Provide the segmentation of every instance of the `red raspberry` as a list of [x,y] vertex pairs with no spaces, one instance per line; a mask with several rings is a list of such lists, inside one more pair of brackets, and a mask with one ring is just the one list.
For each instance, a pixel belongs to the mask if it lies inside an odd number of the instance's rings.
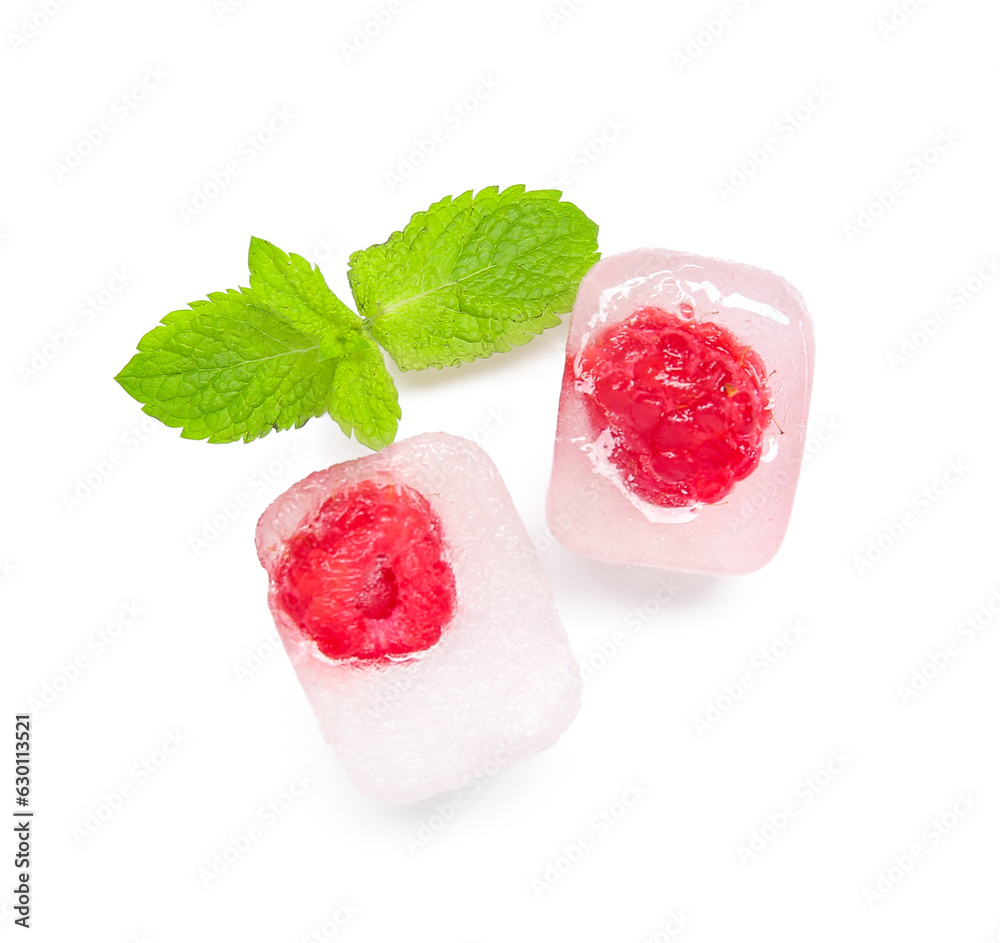
[[423,496],[407,486],[367,481],[352,484],[328,499],[289,540],[275,577],[279,605],[326,656],[337,659],[354,658],[367,661],[385,661],[425,650],[435,644],[454,613],[456,601],[454,575],[444,556],[441,522]]
[[[771,420],[765,368],[759,356],[729,331],[713,323],[690,321],[656,307],[642,307],[624,321],[605,327],[582,351],[576,387],[583,393],[595,430],[611,429],[614,444],[611,456],[629,490],[645,501],[661,507],[681,507],[718,502],[757,467],[761,456],[764,431]],[[693,313],[689,306],[681,306],[685,313]]]

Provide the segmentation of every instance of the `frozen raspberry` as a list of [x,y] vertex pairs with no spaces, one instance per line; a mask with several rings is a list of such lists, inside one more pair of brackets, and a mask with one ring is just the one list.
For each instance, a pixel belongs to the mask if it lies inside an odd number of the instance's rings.
[[[771,419],[765,367],[758,355],[726,329],[710,322],[687,320],[656,307],[645,307],[598,333],[582,352],[577,382],[586,399],[592,422],[597,429],[609,428],[613,438],[612,460],[630,491],[645,501],[661,507],[681,507],[718,502],[757,467],[762,453],[763,434]],[[692,315],[690,306],[682,306],[683,314]]]
[[373,661],[395,660],[427,649],[436,643],[453,615],[456,603],[454,574],[445,559],[441,523],[424,497],[407,486],[365,480],[335,493],[289,539],[275,577],[278,603],[306,635],[315,641],[320,651],[331,658]]

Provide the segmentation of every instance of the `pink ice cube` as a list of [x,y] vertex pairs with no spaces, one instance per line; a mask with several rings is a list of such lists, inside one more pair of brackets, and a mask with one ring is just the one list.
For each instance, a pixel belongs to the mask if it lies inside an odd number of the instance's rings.
[[[788,282],[773,273],[747,265],[660,249],[641,249],[605,258],[583,278],[572,314],[547,509],[549,527],[564,545],[579,553],[610,562],[714,574],[741,574],[762,567],[775,555],[786,532],[803,455],[814,358],[813,326],[801,296]],[[696,457],[735,454],[735,447],[706,442],[693,434],[689,418],[713,398],[726,410],[753,398],[739,385],[760,383],[757,414],[747,405],[748,438],[757,437],[755,454],[740,458],[740,478],[715,500],[692,498],[694,473],[683,471]],[[643,334],[645,347],[636,352],[626,344],[645,316],[656,324],[680,324],[681,338],[663,342],[654,327]],[[674,378],[692,344],[704,385],[693,394]],[[648,450],[630,449],[614,413],[604,409],[608,403],[648,436]],[[639,375],[670,397],[668,409],[656,395],[641,395],[628,382]],[[697,421],[724,439],[734,429],[709,412]],[[618,358],[602,375],[590,365]],[[725,351],[713,362],[711,342]],[[741,375],[735,382],[722,361]],[[724,490],[714,481],[705,490]]]
[[[328,743],[335,749],[350,778],[362,792],[385,802],[410,803],[462,785],[553,745],[579,710],[581,679],[541,566],[497,470],[485,452],[468,440],[444,434],[425,434],[401,441],[375,454],[314,473],[285,492],[263,513],[257,528],[257,552],[270,577],[269,604],[284,645]],[[443,546],[445,594],[453,584],[453,612],[436,641],[423,651],[371,660],[329,657],[303,628],[305,616],[288,601],[289,565],[324,508],[361,488],[377,486],[411,494],[430,511]],[[378,616],[365,625],[390,624],[389,608],[407,603],[406,554],[417,553],[403,548],[396,574],[365,584],[369,611]],[[326,578],[328,563],[322,559],[308,578]],[[413,532],[412,521],[399,531]]]

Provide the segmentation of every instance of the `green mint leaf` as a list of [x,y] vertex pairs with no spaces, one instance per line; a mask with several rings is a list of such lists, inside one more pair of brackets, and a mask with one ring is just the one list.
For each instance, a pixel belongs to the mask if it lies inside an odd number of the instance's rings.
[[351,255],[348,277],[358,308],[375,338],[404,370],[454,365],[523,344],[560,320],[558,315],[571,309],[581,279],[597,260],[597,225],[573,204],[561,200],[560,191],[526,191],[522,185],[500,191],[495,187],[443,199],[424,212],[416,213],[403,231],[393,233],[386,242]]
[[[394,381],[385,366],[382,351],[366,333],[363,337],[364,346],[335,361],[328,360],[320,363],[320,368],[331,362],[337,363],[335,381],[327,397],[327,407],[331,416],[349,437],[352,429],[358,441],[374,450],[383,447],[394,440],[401,413]],[[322,353],[323,341],[319,346]]]
[[320,337],[332,331],[348,333],[362,328],[362,321],[328,287],[321,272],[299,255],[286,253],[268,241],[252,237],[249,250],[250,287],[257,298],[276,311],[298,330],[310,336]]
[[298,329],[249,289],[214,293],[184,309],[169,314],[139,341],[138,352],[115,379],[142,404],[145,412],[172,427],[182,427],[182,436],[214,442],[249,441],[276,429],[297,428],[328,409],[347,434],[353,430],[359,442],[376,449],[392,441],[399,413],[394,386],[374,342],[361,331],[362,349],[337,359],[319,360],[320,341]]

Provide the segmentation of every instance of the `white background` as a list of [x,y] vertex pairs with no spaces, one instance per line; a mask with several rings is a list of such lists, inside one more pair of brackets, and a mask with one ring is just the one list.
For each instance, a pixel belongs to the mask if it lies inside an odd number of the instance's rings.
[[[366,49],[345,48],[386,2],[65,2],[47,23],[41,4],[10,0],[2,14],[3,129],[0,264],[4,288],[2,598],[4,723],[49,689],[58,696],[34,715],[34,931],[36,939],[296,941],[352,911],[343,940],[666,940],[682,916],[682,940],[993,941],[1000,935],[998,620],[987,611],[974,641],[956,631],[997,590],[997,286],[969,279],[998,253],[997,7],[985,0],[910,0],[890,34],[891,0],[565,3],[565,18],[538,0],[489,5],[451,0],[402,0]],[[160,316],[210,292],[246,283],[246,249],[252,233],[314,260],[345,298],[347,253],[381,240],[441,195],[493,184],[551,185],[560,175],[566,194],[599,223],[605,255],[649,244],[734,259],[778,271],[802,291],[815,319],[818,354],[810,450],[786,542],[773,564],[743,579],[679,577],[578,559],[546,539],[543,512],[566,328],[492,361],[399,379],[403,436],[436,429],[478,437],[497,463],[538,546],[578,658],[596,665],[578,719],[554,749],[481,785],[443,828],[434,803],[388,808],[359,796],[325,747],[283,652],[268,655],[271,626],[251,532],[266,503],[308,472],[363,453],[326,419],[243,446],[193,443],[150,421],[112,379]],[[255,824],[261,837],[208,887],[198,872]],[[947,667],[906,704],[898,686],[953,640]],[[778,145],[745,184],[724,195],[718,186],[770,136]],[[259,814],[299,773],[313,784],[270,828]],[[867,890],[917,843],[924,856],[879,902]],[[644,795],[605,835],[591,820],[633,785]],[[249,505],[198,553],[190,542],[241,493]],[[181,211],[234,158],[240,172],[194,217]],[[755,666],[792,620],[805,634],[764,676]],[[445,138],[401,183],[386,177],[438,127]],[[3,852],[0,938],[20,938],[9,916],[13,865]],[[79,311],[123,270],[128,284],[87,321]],[[172,732],[186,741],[151,777],[139,771]],[[852,759],[818,794],[809,782],[839,749]],[[970,792],[976,804],[942,839],[934,824]],[[105,118],[112,128],[68,173],[59,169]],[[109,646],[100,640],[125,603],[142,612]],[[278,108],[293,116],[266,148],[252,143]],[[701,737],[694,726],[712,704],[731,708]],[[771,841],[745,864],[738,851],[762,828]],[[764,826],[790,800],[799,812],[782,831]],[[559,856],[586,837],[593,846],[569,870]],[[755,682],[733,706],[725,691],[747,672]],[[893,204],[866,223],[858,215],[887,192]],[[242,683],[236,672],[259,646],[266,656]],[[111,817],[101,805],[125,786],[131,795]],[[879,537],[886,550],[872,566],[857,563]],[[534,882],[558,862],[564,871],[549,890]],[[78,505],[68,501],[89,476],[96,486]],[[25,44],[15,40],[33,15],[41,25]],[[152,88],[140,103],[130,90],[146,75]],[[99,810],[105,819],[93,835],[79,832]],[[932,339],[919,326],[943,311]]]

